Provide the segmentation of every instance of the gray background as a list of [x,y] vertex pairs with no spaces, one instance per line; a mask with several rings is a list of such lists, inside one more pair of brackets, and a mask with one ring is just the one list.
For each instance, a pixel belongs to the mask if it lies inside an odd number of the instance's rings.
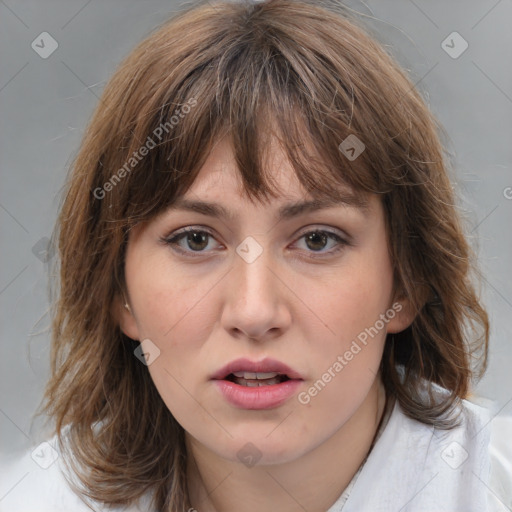
[[[48,376],[49,326],[47,290],[47,265],[38,251],[50,235],[57,212],[60,191],[70,163],[76,153],[85,128],[105,84],[122,57],[178,7],[179,2],[160,0],[65,0],[0,0],[0,115],[1,123],[0,154],[1,162],[0,225],[2,240],[2,264],[0,268],[0,317],[2,348],[0,363],[1,393],[0,407],[1,455],[9,455],[28,448],[37,436],[37,427],[31,430],[31,417],[41,397],[44,383]],[[364,4],[350,0],[347,4],[380,20],[370,23],[409,73],[449,135],[448,145],[456,168],[454,183],[460,197],[461,212],[485,277],[483,294],[492,322],[490,367],[486,376],[475,389],[478,394],[494,401],[495,414],[512,414],[511,330],[512,302],[511,261],[512,163],[512,0],[375,0]],[[469,48],[456,59],[447,54],[440,43],[455,30],[468,42]],[[58,43],[57,51],[44,60],[30,45],[43,32],[49,32]]]

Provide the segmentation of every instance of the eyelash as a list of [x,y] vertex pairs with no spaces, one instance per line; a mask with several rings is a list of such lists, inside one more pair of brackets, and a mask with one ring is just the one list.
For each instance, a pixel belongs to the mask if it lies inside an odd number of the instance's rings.
[[[214,235],[209,231],[205,229],[193,227],[188,227],[166,237],[163,237],[159,240],[164,244],[171,247],[174,251],[192,258],[199,257],[209,251],[196,251],[184,250],[177,245],[179,241],[186,237],[190,233],[202,233],[214,238]],[[322,229],[312,229],[312,230],[302,233],[297,240],[299,240],[311,234],[323,234],[335,240],[339,244],[336,248],[323,253],[311,251],[310,258],[322,258],[334,255],[346,247],[352,244],[333,231]]]

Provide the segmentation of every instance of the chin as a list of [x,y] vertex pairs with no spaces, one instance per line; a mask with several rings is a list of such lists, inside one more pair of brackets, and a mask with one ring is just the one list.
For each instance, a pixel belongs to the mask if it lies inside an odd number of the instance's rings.
[[[282,464],[292,462],[302,455],[305,451],[304,441],[301,441],[299,445],[294,442],[286,444],[286,436],[270,439],[267,432],[259,436],[253,431],[245,436],[240,436],[235,439],[229,439],[226,446],[220,447],[218,444],[210,448],[220,456],[230,461],[243,464],[248,467],[272,465]],[[291,441],[291,436],[288,436],[287,440]]]

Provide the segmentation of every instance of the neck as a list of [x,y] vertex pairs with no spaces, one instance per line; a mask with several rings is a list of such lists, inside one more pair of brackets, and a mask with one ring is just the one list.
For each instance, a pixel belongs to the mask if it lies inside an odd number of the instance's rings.
[[366,398],[351,418],[326,441],[299,458],[287,463],[247,468],[243,464],[222,458],[186,434],[188,458],[187,475],[190,503],[199,512],[259,512],[263,510],[278,510],[284,512],[324,512],[337,500],[349,483],[369,453],[383,415],[386,401],[385,391],[380,379],[376,379]]

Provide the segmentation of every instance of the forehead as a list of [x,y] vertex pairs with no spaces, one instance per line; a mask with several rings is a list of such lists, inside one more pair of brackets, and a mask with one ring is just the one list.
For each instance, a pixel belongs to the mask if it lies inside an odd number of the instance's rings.
[[[190,212],[232,223],[237,223],[243,215],[246,206],[245,201],[255,202],[253,197],[244,198],[243,182],[230,141],[226,139],[216,143],[191,185],[182,195],[178,197],[155,217],[136,227],[134,232],[151,222],[179,212]],[[353,188],[340,182],[330,195],[321,197],[313,195],[303,187],[296,174],[295,170],[278,144],[274,143],[265,156],[265,171],[276,187],[277,196],[262,200],[265,209],[276,222],[292,220],[306,214],[326,209],[341,208],[362,219],[368,220],[374,214],[379,202],[375,194],[355,193]]]
[[[225,200],[243,195],[243,184],[241,175],[230,140],[226,137],[216,143],[191,186],[183,196],[177,200],[174,204],[183,204],[200,198],[205,201],[210,200]],[[340,182],[333,194],[334,197],[321,199],[312,195],[302,184],[298,178],[295,170],[275,137],[270,137],[264,156],[264,167],[263,171],[277,192],[277,199],[271,202],[279,202],[296,200],[311,201],[315,200],[327,204],[339,201],[354,206],[364,207],[367,201],[363,198],[361,193],[355,194],[353,188]],[[317,165],[315,171],[322,174],[323,169]]]
[[[242,179],[238,167],[230,138],[226,137],[216,142],[188,192],[193,195],[198,194],[204,194],[210,191],[242,191]],[[266,175],[277,187],[283,196],[291,190],[305,196],[307,192],[300,183],[291,164],[286,157],[285,153],[274,137],[270,137],[265,152],[264,158]]]

